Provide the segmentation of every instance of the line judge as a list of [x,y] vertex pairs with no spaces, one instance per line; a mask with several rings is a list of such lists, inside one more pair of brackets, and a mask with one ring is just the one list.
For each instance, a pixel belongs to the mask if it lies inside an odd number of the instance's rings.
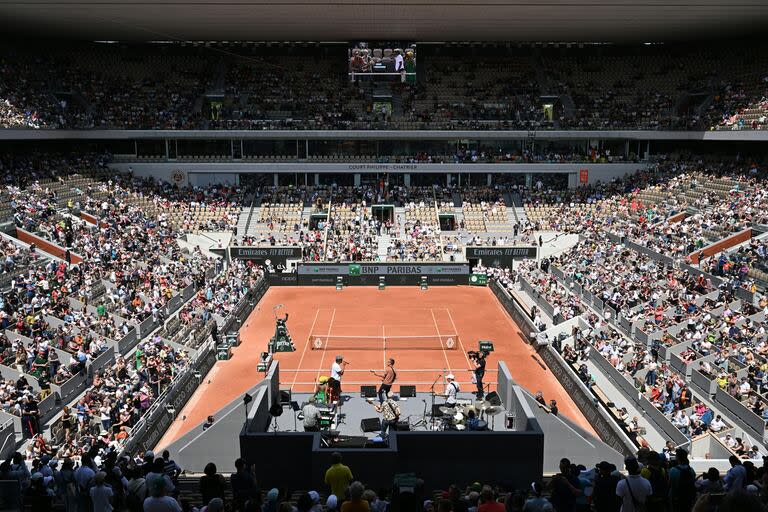
[[385,369],[384,374],[380,374],[373,370],[370,371],[376,376],[382,379],[378,392],[379,403],[382,404],[389,398],[391,389],[396,379],[397,374],[394,368],[395,362],[394,358],[389,358]]

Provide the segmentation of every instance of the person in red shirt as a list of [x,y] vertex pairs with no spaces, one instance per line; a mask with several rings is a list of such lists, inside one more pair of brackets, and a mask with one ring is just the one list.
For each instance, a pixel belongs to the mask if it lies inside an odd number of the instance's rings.
[[478,505],[477,512],[505,512],[505,507],[503,503],[498,502],[492,488],[486,485],[482,488],[480,500],[480,504]]

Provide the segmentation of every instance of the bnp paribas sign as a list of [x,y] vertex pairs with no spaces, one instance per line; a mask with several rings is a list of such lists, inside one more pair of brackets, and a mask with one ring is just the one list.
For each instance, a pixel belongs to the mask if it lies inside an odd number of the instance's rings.
[[298,274],[308,274],[337,275],[355,277],[369,275],[469,275],[469,264],[400,264],[350,263],[348,264],[303,264],[298,267]]

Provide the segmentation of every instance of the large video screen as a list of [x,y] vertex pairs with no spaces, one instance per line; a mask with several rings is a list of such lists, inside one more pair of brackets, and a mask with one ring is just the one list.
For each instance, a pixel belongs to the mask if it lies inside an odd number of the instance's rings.
[[398,81],[406,83],[416,83],[416,69],[417,63],[416,44],[410,43],[396,43],[390,42],[384,43],[358,42],[350,46],[348,53],[349,74],[352,81],[365,80]]

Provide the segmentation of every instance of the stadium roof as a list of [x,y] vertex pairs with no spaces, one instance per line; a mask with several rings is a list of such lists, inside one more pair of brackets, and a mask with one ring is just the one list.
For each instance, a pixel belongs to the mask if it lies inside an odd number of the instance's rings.
[[28,37],[59,37],[83,40],[111,40],[322,41],[367,40],[441,41],[528,41],[645,42],[742,36],[768,26],[768,3],[764,0],[629,0],[344,0],[0,0],[0,17],[5,20],[3,33],[12,30]]

